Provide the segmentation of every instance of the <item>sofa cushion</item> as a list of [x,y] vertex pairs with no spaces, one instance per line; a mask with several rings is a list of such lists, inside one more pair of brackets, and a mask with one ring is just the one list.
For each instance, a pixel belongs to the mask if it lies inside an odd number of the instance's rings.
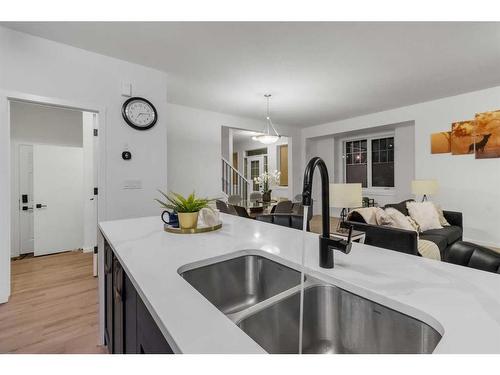
[[436,235],[443,236],[445,237],[447,241],[447,245],[449,245],[461,239],[462,237],[462,228],[461,228],[457,226],[447,226],[440,229],[434,229],[428,230],[422,233],[422,235]]
[[390,204],[386,204],[384,207],[386,208],[391,207],[396,209],[402,213],[406,216],[409,216],[406,203],[409,202],[414,202],[414,200],[413,199],[409,199],[398,203]]
[[420,239],[434,242],[439,248],[441,253],[444,253],[444,251],[447,247],[448,243],[447,244],[447,239],[445,236],[436,234],[431,234],[422,233],[419,237]]
[[485,271],[500,273],[500,253],[494,251],[485,247],[468,242],[458,241],[451,246],[447,256],[446,261],[452,263],[478,269]]
[[500,272],[500,254],[496,253],[493,251],[485,248],[481,249],[476,248],[472,255],[468,264],[469,267],[491,272]]

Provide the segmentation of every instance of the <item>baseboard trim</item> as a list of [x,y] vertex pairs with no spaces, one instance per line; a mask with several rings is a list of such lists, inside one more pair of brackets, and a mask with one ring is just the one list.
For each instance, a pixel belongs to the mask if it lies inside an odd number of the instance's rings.
[[91,248],[84,248],[81,250],[85,253],[92,252],[94,251],[93,247],[89,247]]
[[10,296],[9,295],[5,296],[7,295],[0,295],[0,304],[7,303],[9,299]]

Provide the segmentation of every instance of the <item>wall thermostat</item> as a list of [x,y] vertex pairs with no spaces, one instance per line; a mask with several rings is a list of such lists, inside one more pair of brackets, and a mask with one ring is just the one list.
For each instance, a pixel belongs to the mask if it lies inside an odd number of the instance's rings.
[[130,160],[131,158],[131,152],[129,151],[123,151],[122,154],[122,159],[125,160]]

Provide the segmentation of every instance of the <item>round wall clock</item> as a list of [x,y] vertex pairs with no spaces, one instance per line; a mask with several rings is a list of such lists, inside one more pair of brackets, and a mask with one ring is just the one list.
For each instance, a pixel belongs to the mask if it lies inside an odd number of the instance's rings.
[[140,97],[133,97],[128,99],[123,103],[122,108],[122,115],[127,124],[133,128],[137,130],[145,130],[149,129],[154,126],[157,120],[157,112],[155,108],[152,103],[145,99]]

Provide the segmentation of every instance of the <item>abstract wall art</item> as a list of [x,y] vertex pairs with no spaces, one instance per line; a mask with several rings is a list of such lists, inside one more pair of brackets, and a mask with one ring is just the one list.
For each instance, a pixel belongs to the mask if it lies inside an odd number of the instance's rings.
[[451,152],[453,155],[474,154],[474,138],[475,120],[464,121],[456,122],[452,123],[451,140]]
[[500,110],[487,112],[475,114],[475,140],[472,146],[475,150],[475,155],[476,159],[496,158],[500,157]]
[[435,133],[431,134],[431,154],[450,153],[451,149],[451,141],[450,143],[451,136],[451,132],[447,131],[449,132],[443,132]]

